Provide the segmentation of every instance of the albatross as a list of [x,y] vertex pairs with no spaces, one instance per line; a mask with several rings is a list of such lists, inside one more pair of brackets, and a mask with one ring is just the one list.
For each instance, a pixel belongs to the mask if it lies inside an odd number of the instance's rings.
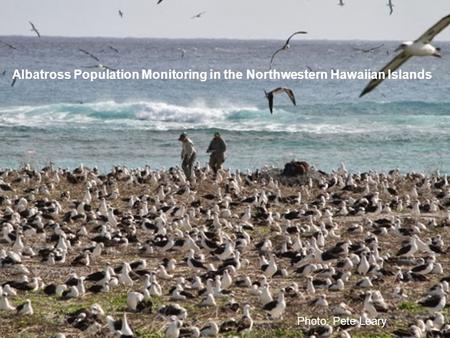
[[286,305],[283,291],[281,291],[279,295],[277,300],[272,301],[268,303],[263,306],[263,310],[267,311],[272,319],[281,319],[284,312],[286,308]]
[[121,52],[116,48],[114,46],[108,45],[108,48],[113,51],[117,53]]
[[384,44],[380,44],[380,45],[374,47],[368,48],[367,49],[363,48],[352,47],[354,50],[359,51],[365,53],[369,53],[379,49],[380,48],[384,46]]
[[390,11],[390,15],[394,14],[393,13],[393,11],[394,3],[393,5],[392,0],[388,0],[388,2],[387,6],[389,7]]
[[450,23],[450,15],[448,15],[441,19],[416,40],[402,43],[396,51],[402,50],[403,51],[399,54],[378,73],[384,73],[384,75],[370,81],[368,85],[364,89],[360,95],[361,97],[372,91],[374,89],[381,83],[388,74],[398,69],[401,65],[414,56],[428,56],[441,57],[440,48],[435,47],[430,44],[434,37],[446,28]]
[[272,67],[272,65],[275,57],[279,52],[284,51],[290,48],[290,40],[295,36],[301,34],[307,34],[307,32],[303,31],[297,31],[290,35],[289,37],[286,41],[283,46],[274,52],[271,58],[270,65],[270,70]]
[[203,12],[200,12],[192,16],[191,19],[195,19],[200,18],[207,12],[205,11],[201,11]]
[[293,104],[294,105],[296,105],[296,102],[294,94],[292,90],[288,88],[283,87],[279,87],[269,92],[265,91],[264,90],[267,100],[268,98],[270,113],[273,114],[273,105],[274,95],[284,93],[286,93],[289,97]]
[[17,50],[17,48],[11,44],[5,42],[0,40],[0,43],[10,48],[11,49]]
[[41,36],[39,32],[35,26],[30,20],[29,23],[31,26],[31,31],[35,32],[37,35],[39,39]]

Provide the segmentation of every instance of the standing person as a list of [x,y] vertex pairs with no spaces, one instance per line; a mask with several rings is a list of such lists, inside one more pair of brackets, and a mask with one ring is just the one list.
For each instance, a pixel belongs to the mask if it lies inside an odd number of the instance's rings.
[[215,176],[221,167],[225,160],[226,143],[224,141],[221,137],[220,133],[216,132],[213,139],[212,139],[208,148],[207,153],[210,153],[210,156],[209,165],[214,172]]
[[179,141],[183,142],[182,143],[182,150],[181,154],[182,164],[182,168],[186,177],[189,181],[192,175],[192,168],[194,163],[196,159],[196,151],[192,142],[192,141],[188,138],[186,133],[182,133],[179,138]]

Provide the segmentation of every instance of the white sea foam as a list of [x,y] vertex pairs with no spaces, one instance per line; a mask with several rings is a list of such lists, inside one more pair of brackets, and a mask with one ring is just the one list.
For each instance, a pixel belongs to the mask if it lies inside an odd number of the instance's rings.
[[[358,119],[341,116],[346,111],[345,106],[337,110],[332,114],[326,113],[327,107],[306,106],[299,108],[299,112],[289,107],[287,111],[282,107],[278,107],[274,115],[269,114],[265,106],[261,108],[244,104],[225,102],[208,103],[203,100],[193,100],[190,104],[182,105],[173,104],[161,101],[137,101],[125,102],[105,101],[90,103],[66,103],[36,106],[28,106],[6,107],[0,108],[0,126],[14,127],[18,126],[35,127],[73,127],[123,129],[167,130],[216,128],[233,131],[253,131],[303,133],[311,135],[368,134],[378,133],[383,134],[398,133],[397,127],[381,119],[371,117],[370,121],[362,122]],[[448,132],[447,128],[442,128],[435,124],[426,126],[422,123],[410,123],[401,125],[403,131],[416,133],[429,132],[440,134]]]
[[175,127],[180,124],[187,124],[193,127],[206,125],[226,120],[231,115],[242,111],[257,112],[257,107],[233,105],[220,105],[216,107],[211,107],[201,101],[197,101],[185,106],[159,102],[140,101],[119,103],[112,101],[105,101],[96,103],[74,104],[58,104],[38,106],[24,106],[0,108],[0,126],[47,126],[67,124],[81,124],[106,123],[113,124],[119,120],[121,125],[125,124],[136,127],[140,124],[147,127],[146,121],[158,125],[164,125],[168,128]]
[[165,122],[173,122],[177,123],[184,122],[198,124],[217,122],[223,121],[232,114],[241,111],[257,111],[257,107],[244,107],[234,106],[214,107],[210,107],[202,103],[196,103],[190,106],[181,106],[170,104],[163,102],[153,102],[149,103],[145,102],[137,105],[136,108],[141,108],[135,115],[137,119],[141,120]]

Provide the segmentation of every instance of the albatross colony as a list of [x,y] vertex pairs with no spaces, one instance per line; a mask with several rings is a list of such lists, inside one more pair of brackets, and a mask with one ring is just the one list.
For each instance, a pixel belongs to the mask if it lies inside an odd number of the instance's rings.
[[348,173],[344,166],[330,173],[313,171],[304,185],[283,183],[268,169],[252,172],[221,171],[215,178],[206,168],[197,168],[194,181],[188,183],[178,168],[163,171],[117,167],[105,174],[82,166],[72,171],[47,166],[39,171],[28,167],[0,171],[0,222],[1,226],[0,279],[0,337],[14,337],[23,334],[35,336],[185,337],[239,335],[250,337],[296,336],[363,336],[368,333],[389,333],[403,337],[448,336],[450,331],[447,305],[450,277],[449,263],[450,187],[446,176],[435,173],[429,176],[419,173],[402,174],[396,170],[386,173]]

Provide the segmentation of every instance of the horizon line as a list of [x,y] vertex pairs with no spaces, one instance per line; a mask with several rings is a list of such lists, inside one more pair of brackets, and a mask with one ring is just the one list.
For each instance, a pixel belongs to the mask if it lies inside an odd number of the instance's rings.
[[[119,40],[132,39],[137,39],[170,40],[223,40],[246,41],[284,41],[286,38],[271,38],[249,37],[245,38],[223,37],[150,37],[138,36],[140,37],[132,36],[121,37],[113,36],[87,36],[82,35],[78,36],[50,35],[43,35],[39,38],[32,35],[17,35],[0,35],[0,38],[33,38],[37,39],[48,38],[86,39],[88,38],[97,39],[115,39]],[[358,38],[354,39],[350,38],[334,38],[330,39],[324,38],[309,38],[305,36],[303,41],[369,41],[392,42],[406,41],[407,40],[391,39],[386,39],[372,38],[366,39]],[[450,42],[450,39],[441,39],[437,38],[433,41]]]

